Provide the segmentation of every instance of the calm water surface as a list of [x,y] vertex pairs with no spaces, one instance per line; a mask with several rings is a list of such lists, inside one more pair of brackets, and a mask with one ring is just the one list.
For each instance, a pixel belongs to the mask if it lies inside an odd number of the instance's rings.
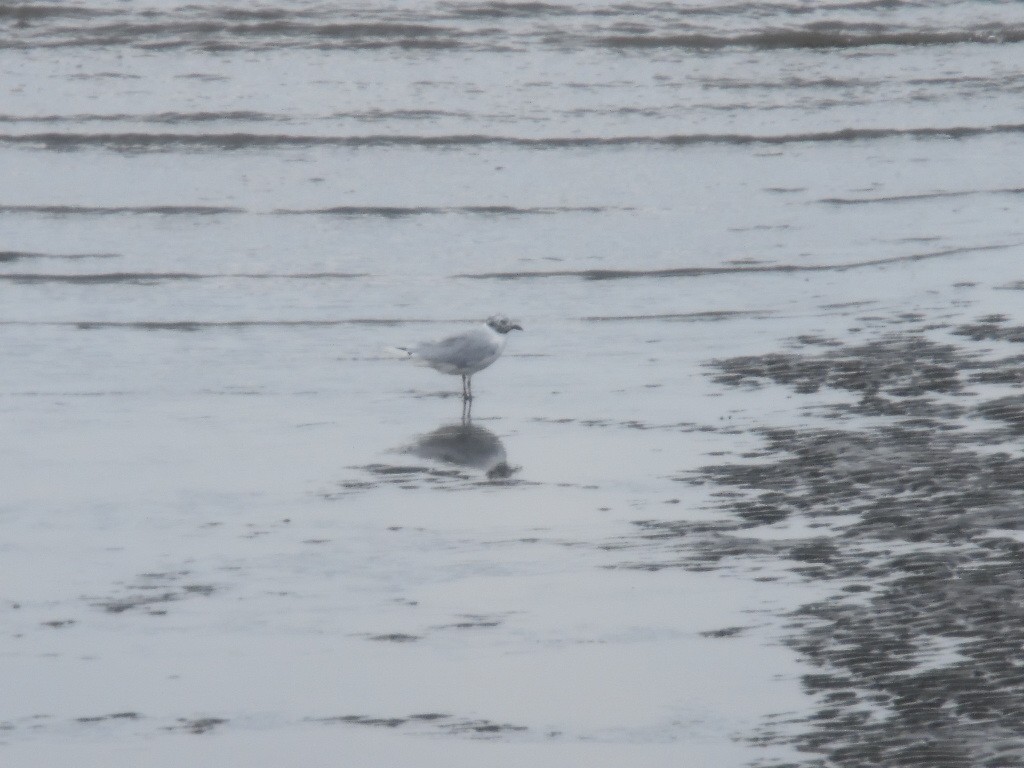
[[[1024,22],[1018,2],[567,3],[15,2],[0,7],[0,519],[2,664],[18,693],[0,702],[0,749],[25,766],[76,757],[104,765],[107,746],[128,738],[154,766],[175,759],[183,733],[209,731],[223,764],[253,765],[296,740],[318,754],[375,760],[410,753],[427,764],[515,761],[506,744],[532,744],[538,763],[741,765],[896,758],[842,753],[847,735],[901,700],[893,684],[852,668],[846,700],[813,681],[835,659],[786,633],[793,610],[838,594],[867,572],[808,572],[769,545],[721,555],[719,524],[743,512],[738,499],[766,491],[760,480],[694,476],[710,464],[775,460],[765,428],[818,429],[823,408],[881,395],[920,397],[888,359],[917,360],[925,342],[962,345],[952,376],[1015,348],[1024,250]],[[498,310],[523,322],[504,359],[475,381],[474,424],[459,427],[458,382],[386,358],[381,348],[443,334]],[[940,721],[952,766],[1014,753],[1013,702],[989,720],[960,702],[961,719],[903,717],[892,744]],[[751,364],[723,380],[711,362],[792,350],[796,339],[824,339],[849,357],[815,356],[817,370],[868,370],[867,379],[787,376]],[[756,529],[758,541],[834,538],[863,510],[821,498]],[[927,397],[1015,397],[1022,383],[1009,367],[956,388],[924,387]],[[952,669],[964,650],[932,627],[915,634],[916,663]],[[900,415],[866,407],[843,414],[843,429],[869,430]],[[936,406],[923,417],[973,422],[982,410],[953,413]],[[994,672],[989,701],[1016,684]],[[1018,500],[1010,474],[986,482]],[[899,758],[913,765],[940,765],[924,752]],[[843,519],[827,526],[814,516],[827,506]],[[834,705],[836,728],[810,713]],[[858,498],[902,494],[870,485]]]

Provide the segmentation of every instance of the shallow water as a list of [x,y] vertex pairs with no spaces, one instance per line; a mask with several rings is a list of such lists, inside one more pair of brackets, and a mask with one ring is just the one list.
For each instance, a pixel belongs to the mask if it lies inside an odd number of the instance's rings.
[[[69,5],[22,3],[0,9],[0,420],[1,667],[9,694],[0,700],[3,764],[178,765],[181,760],[267,766],[301,754],[303,765],[416,760],[419,764],[676,765],[1018,764],[1016,679],[985,650],[1003,649],[1008,620],[963,607],[1014,605],[1016,469],[1020,386],[1024,37],[1016,3],[635,4],[421,3],[108,4],[89,0]],[[503,359],[475,379],[471,425],[462,425],[457,380],[389,358],[382,349],[447,333],[498,310],[522,321]],[[884,751],[919,736],[924,722],[942,734],[927,750]],[[998,600],[962,583],[973,560]],[[921,604],[953,629],[916,614],[906,633],[895,618]],[[849,744],[860,729],[880,752]]]

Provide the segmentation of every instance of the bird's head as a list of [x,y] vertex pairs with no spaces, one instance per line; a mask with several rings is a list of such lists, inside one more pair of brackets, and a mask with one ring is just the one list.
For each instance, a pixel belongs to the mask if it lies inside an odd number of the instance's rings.
[[512,330],[523,330],[519,324],[511,320],[507,316],[500,314],[496,314],[487,319],[486,324],[495,331],[502,334],[506,334]]

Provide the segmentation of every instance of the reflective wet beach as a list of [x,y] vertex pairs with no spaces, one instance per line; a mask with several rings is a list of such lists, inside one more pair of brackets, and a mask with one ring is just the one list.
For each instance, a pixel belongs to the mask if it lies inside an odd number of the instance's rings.
[[[730,6],[717,15],[682,6],[589,9],[533,4],[412,4],[391,10],[274,4],[245,12],[219,5],[133,9],[86,3],[66,9],[29,5],[3,16],[0,214],[0,420],[0,592],[1,746],[4,765],[180,765],[182,761],[238,765],[371,763],[597,765],[1017,765],[1020,746],[1015,604],[1019,603],[1021,253],[1020,36],[1009,4],[902,6],[884,17],[871,3],[824,8]],[[463,420],[457,380],[389,358],[383,348],[445,335],[499,310],[524,322],[500,361],[474,378],[472,418]]]

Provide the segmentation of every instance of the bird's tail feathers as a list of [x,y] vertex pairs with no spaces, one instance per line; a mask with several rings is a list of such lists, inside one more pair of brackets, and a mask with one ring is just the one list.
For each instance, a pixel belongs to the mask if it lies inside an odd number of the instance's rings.
[[405,348],[389,346],[383,348],[383,352],[392,357],[404,358],[408,358],[412,356],[412,352]]

